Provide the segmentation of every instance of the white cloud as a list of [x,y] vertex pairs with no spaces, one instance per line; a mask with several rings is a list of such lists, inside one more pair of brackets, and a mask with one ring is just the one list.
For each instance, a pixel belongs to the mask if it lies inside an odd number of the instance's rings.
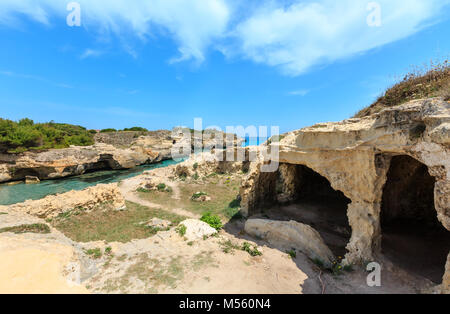
[[294,96],[302,96],[302,97],[307,95],[308,93],[309,95],[310,90],[304,89],[299,89],[301,90],[297,90],[289,92],[288,94]]
[[[203,61],[205,51],[215,38],[219,37],[225,32],[230,15],[229,8],[224,0],[94,0],[78,0],[81,6],[81,23],[86,29],[96,31],[104,37],[114,34],[123,42],[125,51],[135,56],[134,50],[128,45],[127,41],[131,34],[144,41],[159,34],[164,34],[173,38],[177,44],[180,55],[170,61],[175,62],[192,59]],[[49,24],[51,20],[49,16],[54,15],[64,20],[68,13],[66,6],[68,2],[59,0],[0,0],[0,24],[15,26],[18,22],[20,14],[27,15],[34,20],[44,24]]]
[[[436,22],[445,14],[443,8],[450,3],[450,0],[377,0],[381,7],[381,27],[368,27],[367,18],[371,12],[367,10],[367,4],[375,0],[246,0],[245,2],[232,0],[78,0],[81,6],[81,24],[88,31],[97,33],[101,39],[96,44],[108,43],[112,34],[121,43],[124,51],[136,58],[137,54],[131,38],[137,38],[145,42],[157,37],[169,37],[177,44],[179,55],[169,57],[170,64],[187,60],[204,61],[207,48],[214,48],[231,58],[245,58],[254,62],[276,67],[288,75],[299,75],[315,67],[353,56],[407,37]],[[25,15],[37,22],[47,25],[55,25],[54,18],[64,20],[67,14],[66,7],[68,1],[54,0],[0,0],[0,25],[17,26]],[[95,56],[89,48],[81,57]],[[105,53],[105,48],[99,47]]]
[[370,50],[401,39],[413,34],[420,30],[434,19],[435,23],[441,9],[448,4],[449,0],[381,0],[375,1],[381,5],[381,27],[368,27],[367,18],[371,11],[367,11],[368,0],[317,0],[315,1],[291,1],[291,5],[285,6],[280,5],[273,1],[267,1],[250,17],[237,26],[233,35],[239,42],[234,49],[226,49],[256,62],[278,67],[287,75],[298,75],[308,71],[311,67],[328,63]]

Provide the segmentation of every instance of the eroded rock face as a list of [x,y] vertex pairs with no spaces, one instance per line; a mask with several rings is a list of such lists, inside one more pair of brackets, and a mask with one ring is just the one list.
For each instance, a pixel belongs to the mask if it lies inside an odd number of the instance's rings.
[[237,149],[223,150],[216,150],[211,153],[207,152],[191,155],[189,159],[180,164],[175,167],[174,176],[184,178],[196,175],[203,176],[207,176],[215,173],[226,174],[231,174],[241,172],[248,172],[249,161],[238,161],[237,157],[229,158],[234,161],[230,161],[227,158],[227,153],[236,154],[237,150],[242,154],[244,160],[248,160],[248,151],[244,148],[239,148]]
[[310,226],[293,221],[286,222],[284,221],[277,221],[262,219],[248,219],[245,224],[245,230],[248,234],[267,241],[271,244],[288,250],[293,249],[297,249],[305,254],[313,260],[319,260],[326,268],[331,268],[335,259],[334,256],[323,240],[318,232]]
[[450,294],[450,255],[449,253],[447,260],[445,272],[442,285],[441,286],[441,292],[444,294]]
[[0,154],[0,182],[4,182],[12,180],[22,180],[29,176],[36,177],[42,180],[60,178],[75,175],[79,175],[88,171],[92,171],[106,169],[127,169],[135,167],[138,165],[160,161],[161,158],[158,152],[154,152],[143,147],[136,146],[126,149],[118,149],[111,145],[103,144],[96,144],[92,146],[82,147],[74,147],[63,149],[54,149],[43,152],[28,152],[16,155],[6,154]]
[[61,214],[74,209],[81,209],[85,211],[90,211],[103,204],[107,204],[109,208],[117,210],[125,209],[125,201],[116,184],[101,184],[81,191],[71,191],[63,194],[51,195],[39,200],[29,200],[25,202],[7,206],[0,206],[0,209],[5,207],[5,211],[16,211],[33,215],[42,218],[53,218]]
[[[383,189],[393,157],[402,155],[411,157],[426,166],[430,175],[434,180],[434,203],[439,221],[446,229],[450,230],[450,115],[450,103],[437,98],[410,102],[361,119],[351,119],[335,123],[324,123],[289,133],[279,144],[280,153],[279,162],[283,164],[279,172],[285,178],[284,195],[289,200],[289,186],[298,179],[293,171],[289,170],[290,165],[304,165],[328,179],[334,189],[343,193],[352,201],[348,206],[347,216],[352,229],[352,237],[347,247],[348,253],[345,260],[349,263],[356,263],[372,260],[379,251],[381,239],[380,217]],[[261,173],[260,168],[264,160],[252,164],[247,179],[241,187],[242,207],[244,214],[251,215],[260,211],[261,207],[276,197],[273,191],[279,173]]]

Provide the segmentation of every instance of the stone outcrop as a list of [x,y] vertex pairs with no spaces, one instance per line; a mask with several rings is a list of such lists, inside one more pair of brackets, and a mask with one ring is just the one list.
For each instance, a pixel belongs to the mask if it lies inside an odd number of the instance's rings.
[[351,239],[347,246],[346,263],[357,263],[373,260],[374,256],[380,252],[381,238],[380,216],[383,192],[391,162],[394,156],[408,156],[426,166],[429,173],[435,180],[434,191],[435,210],[440,223],[450,231],[450,103],[438,98],[413,101],[396,107],[386,109],[368,117],[350,119],[334,123],[323,123],[289,133],[278,143],[270,145],[279,145],[279,161],[282,166],[277,173],[264,173],[260,171],[261,165],[266,162],[263,158],[251,164],[249,173],[241,188],[242,212],[248,216],[259,212],[262,206],[277,200],[276,186],[279,176],[284,177],[283,197],[289,201],[289,188],[298,180],[289,169],[293,165],[304,165],[327,179],[335,190],[343,193],[351,202],[348,206],[347,216],[352,230]]
[[89,171],[103,170],[108,169],[127,169],[135,167],[142,164],[156,162],[162,160],[159,154],[143,147],[135,146],[125,149],[120,149],[110,145],[104,144],[96,144],[92,146],[82,147],[72,147],[64,149],[53,149],[42,152],[26,152],[22,154],[0,154],[0,182],[23,180],[28,176],[38,177],[40,180],[61,178],[74,175],[79,175]]
[[189,241],[201,240],[205,237],[209,237],[217,233],[217,230],[213,228],[206,223],[202,221],[195,219],[188,219],[181,222],[180,225],[184,225],[186,228],[186,232],[183,236]]
[[262,219],[248,219],[245,224],[245,230],[248,234],[266,241],[273,245],[286,250],[296,249],[302,252],[313,260],[317,260],[321,262],[324,267],[331,268],[335,260],[334,256],[330,250],[325,244],[319,233],[314,229],[307,225],[293,221],[277,221]]
[[[174,171],[174,175],[178,177],[191,177],[196,174],[200,176],[207,176],[215,173],[224,174],[231,174],[241,172],[247,172],[249,168],[248,155],[248,148],[238,148],[236,149],[223,150],[219,149],[211,153],[202,153],[191,155],[189,159],[177,165]],[[238,161],[237,155],[236,151],[240,151],[244,161]],[[227,158],[227,154],[234,154],[234,158]]]
[[0,206],[0,212],[4,207],[5,211],[15,211],[28,214],[42,218],[53,218],[59,215],[75,209],[86,211],[90,211],[101,205],[107,205],[105,207],[115,210],[125,209],[125,201],[116,184],[101,184],[81,191],[71,191],[63,194],[51,195],[39,200],[29,200],[25,202],[7,206]]

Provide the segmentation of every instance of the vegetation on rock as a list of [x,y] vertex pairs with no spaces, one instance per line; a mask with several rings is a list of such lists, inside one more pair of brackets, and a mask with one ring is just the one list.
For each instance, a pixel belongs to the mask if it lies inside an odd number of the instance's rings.
[[217,230],[218,230],[222,229],[223,225],[220,218],[216,215],[214,215],[209,212],[203,215],[200,220],[208,224],[213,228]]
[[55,148],[66,148],[71,145],[82,146],[94,145],[93,135],[85,128],[80,126],[50,122],[46,123],[34,123],[32,119],[24,118],[17,122],[0,118],[0,152],[18,153],[30,150],[41,150]]
[[450,65],[449,60],[437,63],[431,62],[429,66],[425,66],[422,68],[416,68],[404,77],[401,81],[390,88],[370,106],[363,109],[354,116],[357,118],[365,117],[378,112],[386,108],[396,106],[413,100],[432,97],[443,97],[445,101],[450,101]]

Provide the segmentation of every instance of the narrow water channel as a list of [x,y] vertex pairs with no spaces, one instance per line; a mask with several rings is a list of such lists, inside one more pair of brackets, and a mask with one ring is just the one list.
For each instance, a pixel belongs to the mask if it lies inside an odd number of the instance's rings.
[[82,190],[88,187],[100,184],[104,184],[116,182],[136,176],[148,170],[164,167],[178,163],[172,160],[168,160],[160,163],[140,166],[133,169],[125,170],[116,170],[100,171],[72,177],[54,180],[47,180],[37,184],[26,184],[22,183],[14,185],[8,185],[4,184],[0,185],[0,205],[9,205],[22,202],[29,199],[33,200],[40,199],[48,195],[67,192],[73,190]]

